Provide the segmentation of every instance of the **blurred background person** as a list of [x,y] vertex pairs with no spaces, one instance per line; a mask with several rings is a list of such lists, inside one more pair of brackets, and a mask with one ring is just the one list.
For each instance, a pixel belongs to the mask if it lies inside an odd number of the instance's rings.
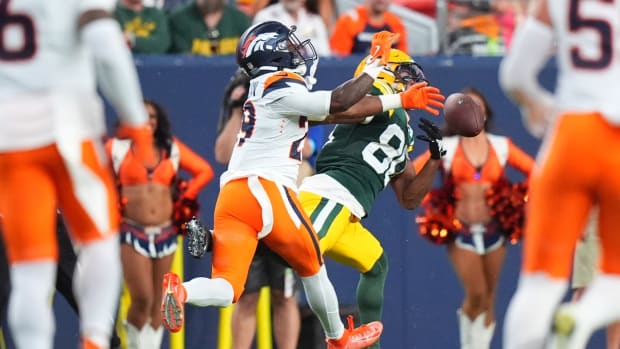
[[505,48],[509,48],[511,44],[513,32],[518,25],[524,20],[528,1],[526,0],[496,0],[492,2],[492,7],[500,28],[502,38]]
[[331,49],[333,54],[343,56],[354,54],[366,54],[369,50],[373,34],[384,30],[399,34],[400,36],[394,47],[404,52],[408,52],[407,45],[407,34],[401,19],[395,14],[388,10],[391,0],[365,0],[364,4],[360,5],[349,11],[339,16],[335,24],[329,40]]
[[226,3],[226,0],[195,0],[186,4],[181,5],[174,9],[169,18],[172,38],[172,51],[176,53],[189,53],[209,56],[218,55],[233,55],[240,37],[251,24],[251,19],[235,7]]
[[446,54],[457,55],[478,55],[482,56],[497,55],[503,54],[504,50],[504,43],[499,20],[493,12],[493,8],[491,2],[487,0],[474,1],[470,0],[449,0],[448,23],[448,45],[446,49]]
[[[487,99],[473,87],[466,87],[461,92],[471,96],[485,115],[485,128],[475,137],[452,136],[443,138],[443,144],[447,152],[442,161],[440,174],[443,178],[442,191],[432,191],[428,198],[437,193],[442,193],[441,209],[449,214],[439,218],[446,222],[459,221],[458,225],[448,224],[442,227],[449,231],[451,238],[446,240],[448,256],[464,289],[465,295],[461,306],[457,312],[459,327],[461,348],[489,349],[495,327],[494,303],[497,284],[506,253],[506,240],[500,221],[504,212],[495,210],[489,203],[489,196],[506,177],[505,166],[510,165],[528,177],[534,166],[534,159],[512,143],[509,138],[488,133],[494,116]],[[428,151],[415,159],[414,166],[420,170],[430,155]],[[427,210],[426,219],[433,219]]]
[[143,0],[120,0],[117,5],[114,14],[121,26],[127,42],[133,53],[148,53],[159,54],[167,52],[171,43],[170,33],[168,25],[168,20],[163,10],[157,7],[149,7],[144,5]]
[[[234,306],[232,317],[232,349],[250,349],[256,333],[257,320],[256,311],[261,289],[265,286],[270,286],[272,307],[273,331],[276,344],[278,349],[293,349],[297,348],[298,341],[301,325],[300,313],[297,299],[300,283],[292,269],[276,254],[267,248],[264,244],[260,242],[250,267],[243,294]],[[216,161],[223,164],[227,165],[237,142],[243,119],[242,107],[247,98],[250,78],[243,70],[239,69],[234,74],[225,90],[219,117],[218,130],[218,135],[214,149]],[[304,156],[309,155],[304,151]]]
[[316,0],[279,0],[279,2],[270,5],[257,12],[253,19],[253,23],[257,23],[272,20],[278,21],[289,27],[296,26],[296,34],[302,39],[311,39],[318,56],[329,56],[331,53],[329,45],[327,29],[322,19],[317,13]]
[[[214,173],[209,163],[172,135],[168,117],[163,108],[153,101],[146,101],[145,106],[148,113],[154,141],[152,146],[157,156],[156,166],[149,167],[136,159],[131,141],[114,138],[108,141],[106,149],[111,158],[121,197],[121,257],[125,282],[131,301],[127,314],[127,344],[130,349],[160,348],[163,334],[160,311],[161,285],[164,274],[170,270],[174,253],[177,247],[178,227],[173,224],[173,214],[190,206],[195,206],[198,193],[212,180]],[[192,177],[188,182],[185,190],[175,194],[175,185],[179,178],[179,169],[188,172]]]

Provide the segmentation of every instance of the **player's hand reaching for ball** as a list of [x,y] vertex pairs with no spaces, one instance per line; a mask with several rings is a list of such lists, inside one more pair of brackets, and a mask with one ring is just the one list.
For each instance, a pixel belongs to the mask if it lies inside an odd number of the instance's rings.
[[392,46],[399,38],[400,34],[396,33],[392,33],[388,31],[379,31],[381,32],[374,33],[372,39],[371,43],[369,63],[373,62],[379,57],[381,65],[387,65],[389,57]]
[[444,104],[442,102],[445,98],[437,87],[429,86],[427,82],[423,81],[415,84],[410,87],[404,92],[400,93],[401,102],[403,109],[422,109],[434,115],[439,115],[439,109],[443,108]]
[[442,137],[441,132],[438,126],[433,123],[429,120],[421,117],[418,126],[425,134],[417,135],[416,138],[428,143],[431,156],[430,155],[431,159],[439,160],[447,153],[443,146],[441,142]]

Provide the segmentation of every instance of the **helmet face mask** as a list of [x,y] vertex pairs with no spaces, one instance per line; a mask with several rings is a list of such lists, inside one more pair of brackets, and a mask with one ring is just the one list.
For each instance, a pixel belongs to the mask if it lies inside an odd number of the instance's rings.
[[[376,79],[381,79],[388,83],[393,88],[395,92],[402,92],[412,84],[424,81],[428,81],[425,76],[421,67],[408,55],[402,51],[397,49],[391,49],[387,65],[385,70],[379,73]],[[357,68],[354,75],[356,77],[361,74],[366,65],[368,57],[365,57],[360,63]]]
[[428,82],[421,67],[415,62],[403,62],[405,63],[400,63],[393,69],[394,77],[394,83],[404,85],[401,89],[403,91],[411,85],[416,83],[423,82]]
[[270,21],[260,23],[249,28],[241,37],[237,49],[237,63],[252,77],[256,76],[265,71],[289,70],[304,76],[310,69],[313,63],[317,58],[316,52],[312,44],[309,39],[302,41],[294,34],[296,26],[289,28],[278,22],[274,21]]

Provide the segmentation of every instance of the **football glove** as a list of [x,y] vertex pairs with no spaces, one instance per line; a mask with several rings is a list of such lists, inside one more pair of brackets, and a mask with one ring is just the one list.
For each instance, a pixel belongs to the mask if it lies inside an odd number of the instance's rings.
[[433,123],[429,120],[421,117],[418,126],[425,134],[417,135],[416,138],[423,141],[428,143],[429,149],[431,155],[431,159],[439,160],[446,154],[446,150],[444,149],[441,141],[442,137],[441,132],[438,126]]
[[439,115],[439,111],[432,108],[443,108],[444,104],[442,102],[445,98],[437,87],[428,86],[428,82],[424,81],[413,85],[405,91],[399,94],[401,99],[401,104],[404,109],[422,109],[434,115]]
[[399,38],[400,34],[396,33],[392,33],[388,31],[379,31],[381,32],[374,33],[372,38],[370,52],[370,59],[368,63],[372,63],[379,57],[381,65],[387,65],[390,54],[390,50],[392,46]]
[[205,228],[197,217],[193,217],[185,224],[187,245],[188,251],[191,256],[195,258],[202,258],[207,252],[212,250],[212,231]]
[[118,139],[129,139],[132,141],[136,158],[148,167],[155,166],[157,162],[155,152],[153,148],[153,131],[147,124],[140,126],[121,125],[116,129]]

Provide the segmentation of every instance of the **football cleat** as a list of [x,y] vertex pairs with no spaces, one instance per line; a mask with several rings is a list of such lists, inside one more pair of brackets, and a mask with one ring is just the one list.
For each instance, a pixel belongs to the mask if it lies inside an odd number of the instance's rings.
[[383,330],[383,326],[381,322],[377,321],[362,325],[358,328],[354,328],[353,316],[349,315],[347,319],[349,328],[345,330],[341,338],[337,339],[326,339],[328,349],[357,349],[366,348],[377,342]]
[[584,327],[579,325],[579,320],[576,315],[575,311],[577,303],[566,303],[561,305],[555,313],[553,320],[553,330],[551,335],[549,348],[554,349],[580,349],[586,347],[590,334]]
[[184,306],[187,296],[186,291],[178,275],[174,273],[170,272],[165,274],[162,282],[163,294],[161,309],[163,324],[170,332],[179,332],[183,326],[184,320]]
[[185,225],[187,245],[187,248],[190,255],[195,258],[203,258],[207,251],[211,250],[212,235],[212,231],[205,228],[197,217],[192,217]]

